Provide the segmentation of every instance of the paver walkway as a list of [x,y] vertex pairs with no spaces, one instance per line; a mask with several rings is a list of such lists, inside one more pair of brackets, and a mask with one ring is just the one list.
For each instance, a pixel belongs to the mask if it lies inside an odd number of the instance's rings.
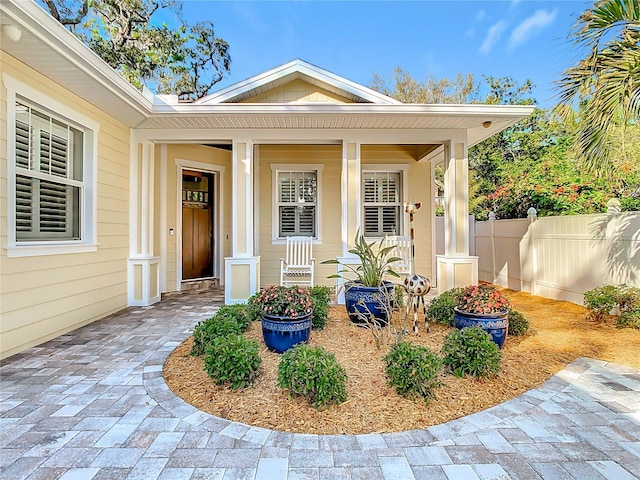
[[213,314],[221,300],[220,294],[172,295],[153,307],[131,308],[5,360],[0,366],[0,478],[8,480],[70,479],[265,479],[387,479],[603,479],[620,480],[640,478],[640,370],[589,359],[578,359],[539,388],[483,412],[423,430],[386,434],[348,435],[304,435],[272,431],[231,422],[202,413],[175,396],[164,383],[161,370],[167,355],[188,336],[196,322]]

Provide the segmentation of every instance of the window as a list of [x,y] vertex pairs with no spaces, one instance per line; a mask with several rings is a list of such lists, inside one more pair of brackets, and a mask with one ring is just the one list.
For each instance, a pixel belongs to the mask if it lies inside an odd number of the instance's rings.
[[273,219],[273,234],[274,240],[283,239],[289,236],[310,236],[320,240],[320,204],[319,197],[322,165],[278,165],[272,164],[274,186]]
[[6,91],[6,137],[7,143],[7,257],[19,257],[87,252],[96,251],[97,212],[96,181],[99,122],[71,108],[72,102],[63,102],[47,95],[37,88],[22,82],[5,73],[2,78]]
[[49,240],[80,240],[80,218],[81,200],[83,193],[83,132],[57,119],[18,99],[15,109],[15,237],[17,242]]
[[316,219],[317,177],[316,172],[281,172],[278,176],[279,237],[283,237],[299,235],[306,236],[316,236]]
[[386,235],[402,235],[402,229],[402,177],[401,172],[377,171],[363,171],[362,177],[363,181],[363,213],[364,235],[372,237],[382,237]]

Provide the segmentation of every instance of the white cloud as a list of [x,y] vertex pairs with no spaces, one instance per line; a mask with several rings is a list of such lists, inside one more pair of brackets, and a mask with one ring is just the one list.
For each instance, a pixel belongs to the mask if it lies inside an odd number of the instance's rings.
[[486,17],[486,13],[484,9],[482,9],[477,13],[476,18],[477,21],[481,21]]
[[471,39],[475,38],[476,32],[475,28],[474,27],[470,27],[465,33],[465,38],[471,38]]
[[488,54],[496,43],[500,40],[505,29],[506,25],[504,21],[500,19],[500,21],[496,23],[490,27],[484,40],[479,50],[482,54]]
[[557,8],[552,11],[542,10],[538,10],[531,16],[522,21],[512,32],[509,41],[509,49],[513,49],[518,45],[526,41],[531,35],[533,31],[540,30],[553,23],[557,15]]

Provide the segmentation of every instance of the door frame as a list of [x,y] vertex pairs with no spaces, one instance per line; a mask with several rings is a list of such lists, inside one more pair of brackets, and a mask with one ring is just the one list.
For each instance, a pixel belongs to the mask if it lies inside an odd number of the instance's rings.
[[182,199],[182,175],[184,170],[193,171],[212,174],[213,186],[212,227],[213,231],[214,247],[212,252],[213,270],[213,278],[218,278],[222,286],[224,282],[224,265],[222,232],[224,232],[223,204],[224,194],[224,166],[211,164],[179,158],[176,158],[176,249],[176,290],[181,292],[182,282]]

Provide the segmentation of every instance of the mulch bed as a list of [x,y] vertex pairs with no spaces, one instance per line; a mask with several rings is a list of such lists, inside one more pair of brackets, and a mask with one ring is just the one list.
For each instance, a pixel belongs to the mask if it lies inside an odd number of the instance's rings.
[[[383,359],[391,339],[386,337],[379,349],[371,332],[350,322],[343,306],[331,306],[329,320],[324,330],[311,332],[310,345],[319,345],[334,353],[348,375],[347,388],[348,398],[345,403],[320,411],[309,406],[305,398],[289,399],[286,391],[276,386],[279,355],[271,352],[264,346],[259,322],[255,322],[245,336],[260,341],[262,364],[259,377],[252,387],[236,390],[214,384],[204,371],[202,358],[190,356],[191,338],[182,343],[167,359],[163,371],[166,382],[173,392],[197,408],[213,415],[246,424],[287,432],[325,434],[355,434],[393,432],[428,427],[480,411],[508,400],[540,385],[577,357],[596,358],[640,368],[639,348],[640,330],[615,328],[614,321],[597,325],[586,319],[586,310],[579,305],[537,297],[521,292],[504,290],[516,309],[527,315],[532,331],[524,337],[509,337],[503,348],[502,370],[497,377],[489,379],[458,378],[447,374],[442,375],[443,387],[437,390],[437,398],[426,404],[422,398],[412,400],[401,397],[386,382]],[[420,337],[409,333],[407,340],[439,351],[448,328],[440,325],[432,325],[428,334],[421,323]]]

